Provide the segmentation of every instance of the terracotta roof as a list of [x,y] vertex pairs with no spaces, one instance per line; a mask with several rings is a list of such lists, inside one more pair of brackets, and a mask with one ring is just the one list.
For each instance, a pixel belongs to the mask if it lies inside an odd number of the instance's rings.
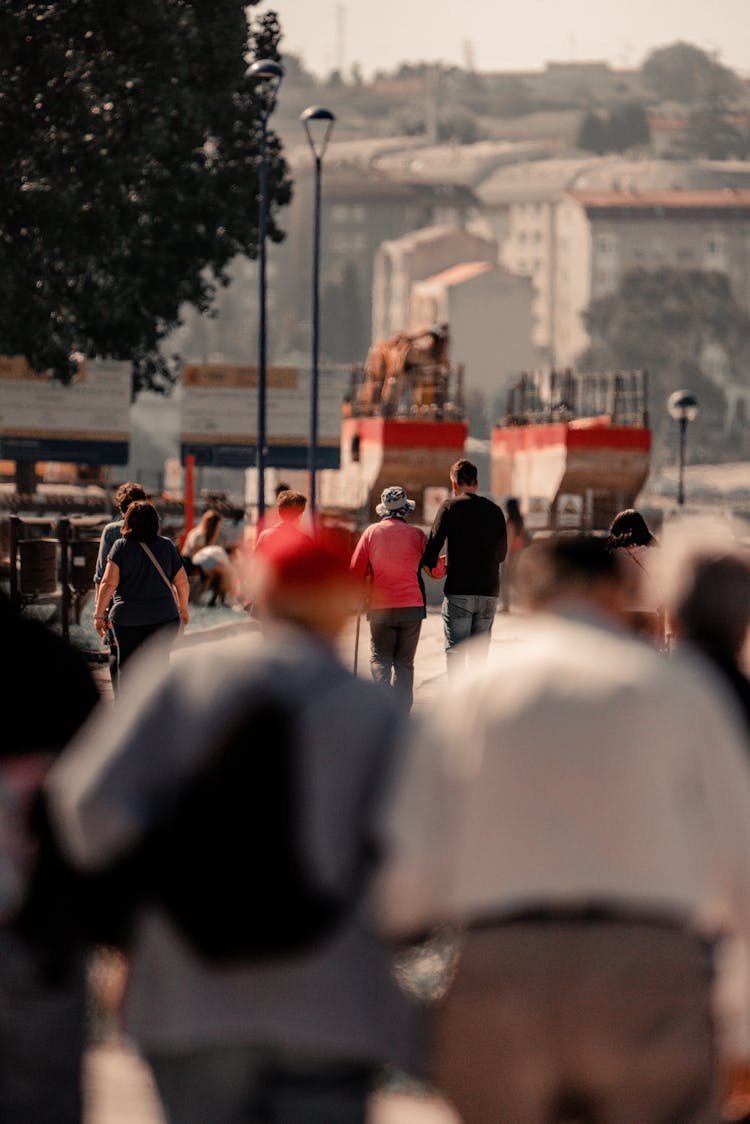
[[569,191],[569,195],[587,209],[642,209],[659,207],[668,210],[706,209],[717,208],[750,208],[750,189],[714,189],[675,191],[627,192],[601,191]]

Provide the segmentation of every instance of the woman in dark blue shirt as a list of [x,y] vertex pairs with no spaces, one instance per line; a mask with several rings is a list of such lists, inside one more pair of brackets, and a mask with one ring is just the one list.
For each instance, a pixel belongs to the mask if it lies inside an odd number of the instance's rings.
[[160,524],[158,512],[150,500],[132,502],[124,517],[122,535],[111,548],[102,580],[97,589],[94,617],[96,630],[103,639],[106,633],[104,612],[112,600],[110,619],[118,649],[118,676],[122,673],[123,666],[141,646],[157,632],[171,633],[171,641],[177,637],[181,621],[185,626],[189,620],[188,606],[189,582],[178,550],[170,539],[159,534]]

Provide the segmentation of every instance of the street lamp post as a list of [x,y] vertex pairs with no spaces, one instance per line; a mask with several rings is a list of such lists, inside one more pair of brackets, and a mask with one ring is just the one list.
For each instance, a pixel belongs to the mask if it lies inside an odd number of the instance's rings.
[[252,63],[247,72],[248,77],[263,87],[259,102],[261,129],[261,153],[259,191],[260,197],[259,224],[259,322],[258,345],[258,395],[256,449],[256,465],[258,480],[258,524],[262,521],[265,511],[266,413],[266,238],[267,216],[267,125],[275,95],[284,73],[282,66],[274,60],[266,59]]
[[677,390],[669,396],[667,406],[670,416],[679,423],[680,430],[679,443],[679,464],[677,501],[679,506],[683,506],[685,498],[684,489],[685,456],[687,429],[688,423],[694,420],[697,416],[699,409],[697,398],[688,390]]
[[321,179],[322,161],[334,126],[335,116],[331,111],[319,106],[312,106],[305,109],[301,115],[314,163],[314,224],[313,257],[312,351],[310,414],[310,430],[308,456],[309,486],[309,505],[312,513],[316,511],[316,483],[318,432],[319,361],[319,284]]

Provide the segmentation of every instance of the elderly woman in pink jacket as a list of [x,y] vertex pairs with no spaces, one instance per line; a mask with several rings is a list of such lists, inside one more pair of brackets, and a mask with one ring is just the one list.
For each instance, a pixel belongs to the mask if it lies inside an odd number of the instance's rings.
[[[366,528],[356,546],[351,559],[351,568],[355,575],[370,586],[367,614],[371,636],[370,664],[373,681],[399,691],[406,707],[410,710],[413,700],[414,660],[422,624],[426,614],[426,596],[419,565],[428,539],[423,530],[407,523],[407,516],[415,510],[415,502],[408,498],[403,486],[395,485],[383,490],[376,512],[380,520]],[[436,577],[441,576],[437,568],[430,573]]]

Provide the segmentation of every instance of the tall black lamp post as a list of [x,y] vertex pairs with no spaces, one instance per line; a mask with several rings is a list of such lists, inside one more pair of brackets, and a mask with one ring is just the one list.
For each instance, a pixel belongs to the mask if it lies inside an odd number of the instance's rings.
[[684,506],[684,480],[686,440],[688,423],[696,419],[699,409],[697,398],[688,390],[677,390],[669,396],[667,406],[670,416],[679,423],[680,430],[679,443],[679,464],[677,502],[679,506]]
[[256,464],[258,480],[258,522],[262,520],[265,510],[266,413],[266,239],[267,215],[267,123],[274,104],[275,96],[284,73],[282,66],[274,60],[266,59],[252,63],[247,72],[248,77],[260,85],[259,110],[261,125],[260,199],[259,226],[259,323],[258,346],[258,407],[256,449]]
[[313,270],[312,339],[312,360],[310,414],[310,431],[308,455],[309,487],[309,505],[312,512],[316,511],[316,481],[318,434],[319,357],[319,284],[321,183],[322,161],[334,126],[335,116],[329,109],[312,105],[304,110],[301,116],[314,162],[314,215]]

